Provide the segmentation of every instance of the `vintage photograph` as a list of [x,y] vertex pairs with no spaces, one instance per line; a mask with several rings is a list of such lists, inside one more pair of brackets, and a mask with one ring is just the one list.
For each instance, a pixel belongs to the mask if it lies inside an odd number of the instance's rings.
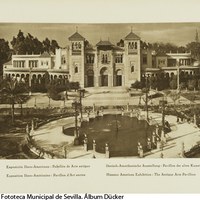
[[0,23],[0,159],[110,159],[123,158],[134,159],[157,158],[161,159],[170,158],[200,158],[200,152],[200,34],[200,23],[119,23],[95,24],[78,23]]

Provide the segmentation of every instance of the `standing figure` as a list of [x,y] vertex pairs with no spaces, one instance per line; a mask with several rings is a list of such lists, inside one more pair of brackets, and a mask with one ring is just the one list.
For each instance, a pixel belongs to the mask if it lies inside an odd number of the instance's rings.
[[27,122],[26,129],[26,133],[29,134],[29,126]]
[[124,116],[124,109],[122,107],[121,111],[121,115]]
[[133,108],[130,113],[130,116],[132,119],[133,115]]
[[96,142],[97,141],[93,140],[93,151],[96,152]]
[[67,146],[65,144],[64,149],[64,158],[67,158]]
[[197,124],[196,113],[195,115],[194,113],[194,119],[193,119],[195,127]]
[[160,126],[156,125],[156,135],[159,136],[159,127]]
[[87,136],[84,140],[84,150],[87,151],[88,151],[88,141]]
[[179,123],[179,117],[177,115],[177,123]]
[[31,123],[31,130],[34,130],[34,120],[32,120]]
[[127,103],[127,113],[129,110],[129,103]]
[[183,141],[182,143],[181,156],[184,157],[185,155],[185,145]]
[[161,151],[160,157],[163,158],[164,158],[164,155]]

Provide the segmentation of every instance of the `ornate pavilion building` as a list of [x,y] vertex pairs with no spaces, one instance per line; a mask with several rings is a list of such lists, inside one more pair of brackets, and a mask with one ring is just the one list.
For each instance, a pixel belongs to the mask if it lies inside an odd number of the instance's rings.
[[119,86],[130,87],[136,80],[140,81],[142,74],[156,74],[161,72],[176,73],[178,67],[185,71],[194,73],[199,71],[199,66],[194,66],[194,61],[191,57],[191,53],[179,54],[173,54],[157,55],[152,51],[148,49],[142,49],[140,45],[140,37],[131,31],[124,39],[124,46],[120,47],[113,44],[109,41],[100,41],[94,46],[86,42],[86,39],[80,34],[76,32],[68,38],[70,43],[66,48],[56,49],[55,55],[51,55],[46,52],[40,55],[12,55],[12,60],[4,65],[3,71],[4,77],[12,77],[18,79],[29,79],[29,76],[40,84],[40,80],[48,71],[50,79],[61,79],[75,82],[79,82],[82,88],[89,87],[112,87]]

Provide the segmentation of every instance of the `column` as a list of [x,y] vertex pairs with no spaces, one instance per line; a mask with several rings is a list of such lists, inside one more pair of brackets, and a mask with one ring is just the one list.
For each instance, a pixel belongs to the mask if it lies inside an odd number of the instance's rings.
[[25,65],[28,69],[29,65],[29,61],[27,59],[25,62]]
[[101,76],[98,76],[98,80],[99,78],[98,83],[98,87],[101,87]]
[[87,87],[88,87],[88,78],[86,74],[85,77],[84,75],[85,81],[84,86]]
[[113,76],[112,75],[108,75],[108,86],[111,87],[113,86]]
[[96,87],[97,86],[96,79],[95,73],[94,75],[94,81],[93,79],[94,83],[94,87]]
[[122,75],[122,86],[125,86],[125,77],[126,76]]
[[116,86],[116,75],[114,75],[113,78],[113,86]]

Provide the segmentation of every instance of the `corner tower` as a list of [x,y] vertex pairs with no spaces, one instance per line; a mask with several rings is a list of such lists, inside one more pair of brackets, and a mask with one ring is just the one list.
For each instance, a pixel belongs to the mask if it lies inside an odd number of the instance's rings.
[[131,29],[131,32],[124,38],[125,56],[125,86],[130,87],[132,83],[133,83],[137,80],[140,81],[141,77],[141,68],[140,49],[140,37],[133,33]]
[[71,78],[70,76],[70,81],[77,82],[79,82],[81,87],[84,87],[84,70],[85,72],[84,65],[84,46],[85,38],[78,33],[78,31],[77,30],[74,34],[69,37],[70,44],[69,53],[69,71]]

